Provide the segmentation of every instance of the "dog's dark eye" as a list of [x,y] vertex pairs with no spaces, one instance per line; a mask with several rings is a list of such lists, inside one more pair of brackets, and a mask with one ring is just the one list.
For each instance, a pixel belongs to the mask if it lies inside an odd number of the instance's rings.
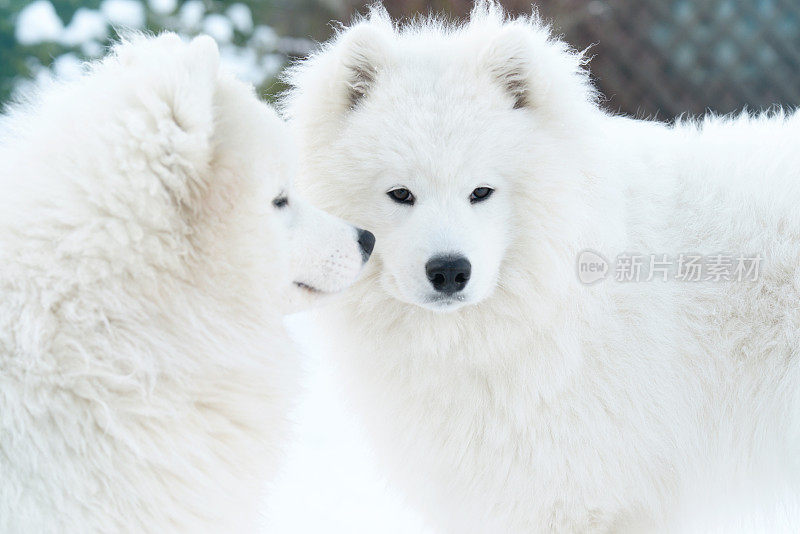
[[398,203],[403,204],[414,205],[415,198],[411,192],[407,189],[403,188],[399,188],[389,191],[387,194],[392,200]]
[[488,187],[480,187],[475,189],[474,189],[469,198],[470,203],[476,203],[485,200],[491,196],[494,190]]
[[279,195],[272,200],[272,204],[275,208],[279,209],[283,208],[287,206],[289,202],[287,197],[284,195]]

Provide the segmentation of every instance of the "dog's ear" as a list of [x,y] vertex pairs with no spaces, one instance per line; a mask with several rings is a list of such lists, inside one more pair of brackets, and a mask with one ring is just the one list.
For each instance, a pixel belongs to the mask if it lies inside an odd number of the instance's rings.
[[532,41],[536,36],[528,26],[521,24],[509,24],[502,28],[498,34],[486,45],[482,52],[478,63],[484,71],[488,73],[494,81],[502,87],[508,95],[515,109],[531,108],[536,106],[545,88],[545,83],[535,75],[535,59],[532,52],[534,48]]
[[343,80],[346,92],[346,101],[349,108],[353,109],[366,97],[373,86],[379,73],[390,62],[391,52],[391,43],[386,34],[392,28],[370,21],[364,21],[348,29],[342,37],[341,47],[342,51],[341,60],[344,75]]
[[151,166],[163,186],[174,200],[185,206],[196,207],[198,198],[207,187],[208,170],[214,158],[215,145],[216,113],[215,103],[220,75],[220,56],[216,43],[209,37],[197,37],[189,43],[183,42],[177,35],[166,33],[154,38],[137,36],[121,44],[116,50],[122,82],[134,92],[135,98],[130,101],[128,125],[132,135],[137,137],[153,162]]
[[216,90],[220,66],[220,55],[217,44],[210,36],[200,36],[193,39],[188,45],[184,53],[185,70],[179,74],[183,77],[173,89],[172,94],[168,95],[168,103],[172,108],[173,117],[180,128],[187,132],[196,132],[211,136],[214,126],[214,97]]
[[197,37],[187,44],[174,34],[165,33],[154,38],[133,34],[114,49],[117,60],[136,88],[139,101],[147,111],[155,117],[165,116],[186,133],[210,135],[213,128],[213,102],[220,66],[220,57],[217,45],[212,38],[205,36]]
[[311,136],[319,136],[322,132],[337,128],[338,120],[347,115],[348,111],[360,106],[369,98],[376,85],[396,61],[398,51],[395,47],[395,28],[387,12],[379,5],[372,5],[369,15],[339,33],[336,39],[305,60],[283,71],[283,78],[292,89],[282,96],[280,105],[286,117],[308,131]]
[[553,39],[549,28],[536,19],[521,18],[503,24],[481,49],[477,63],[479,70],[489,74],[491,81],[504,90],[511,105],[517,109],[535,110],[541,113],[571,113],[585,104],[593,105],[595,95],[589,81],[588,72],[584,67],[586,60],[584,54],[572,51],[565,43]]

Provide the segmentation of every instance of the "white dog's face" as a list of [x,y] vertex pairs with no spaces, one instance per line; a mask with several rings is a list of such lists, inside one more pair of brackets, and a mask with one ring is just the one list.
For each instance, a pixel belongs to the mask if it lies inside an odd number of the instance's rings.
[[[321,181],[315,195],[326,207],[358,222],[375,233],[378,244],[375,252],[381,289],[398,300],[438,312],[447,312],[480,302],[491,295],[497,284],[506,251],[514,235],[512,209],[513,186],[510,177],[517,173],[515,158],[505,154],[507,149],[495,130],[486,128],[481,121],[462,121],[438,110],[419,109],[413,117],[395,119],[390,122],[375,120],[382,112],[395,117],[391,102],[384,102],[377,86],[372,100],[353,112],[339,142],[332,147],[333,160],[327,162],[337,175],[330,181]],[[465,129],[475,130],[475,136],[457,136],[452,134]],[[429,125],[415,129],[410,121]]]
[[380,279],[383,289],[399,300],[437,311],[448,311],[484,300],[494,289],[507,243],[506,215],[509,209],[507,184],[500,176],[489,173],[461,173],[436,180],[424,168],[397,173],[388,169],[373,185],[374,209],[380,215],[373,219],[374,229],[385,244],[379,251],[383,266]]
[[235,175],[226,179],[231,182],[242,181],[259,184],[257,195],[252,198],[237,200],[237,204],[249,204],[248,208],[259,212],[258,227],[239,231],[246,234],[257,233],[261,247],[256,251],[249,251],[263,258],[264,285],[272,292],[282,311],[288,313],[307,307],[323,296],[343,291],[356,281],[372,252],[375,242],[374,235],[313,206],[294,193],[292,184],[296,169],[296,148],[290,131],[273,110],[256,99],[249,88],[229,79],[218,88],[217,105],[219,116],[226,120],[217,120],[214,142],[217,172]]
[[465,27],[456,32],[421,31],[413,24],[406,30],[398,29],[380,9],[343,33],[336,40],[289,73],[293,90],[284,102],[301,134],[306,189],[325,207],[374,231],[377,237],[376,264],[382,290],[398,300],[436,311],[450,311],[485,300],[501,284],[511,284],[524,265],[505,261],[507,250],[524,236],[539,233],[529,213],[541,214],[541,221],[550,221],[551,202],[573,186],[564,180],[564,143],[576,135],[584,109],[574,103],[590,101],[578,59],[551,44],[548,32],[532,30],[528,25],[495,23]]
[[314,207],[291,192],[287,184],[272,198],[271,207],[276,212],[279,230],[285,237],[288,250],[289,295],[287,304],[291,310],[301,308],[321,296],[340,292],[355,282],[373,250],[375,239],[372,233],[358,228]]
[[[346,289],[356,281],[373,251],[375,238],[373,234],[313,206],[293,191],[291,178],[294,173],[293,157],[276,158],[274,153],[261,154],[253,153],[252,158],[258,173],[264,177],[265,194],[259,201],[263,206],[261,210],[264,215],[261,220],[267,224],[264,252],[270,256],[270,263],[276,267],[265,274],[270,277],[269,285],[275,289],[277,298],[281,301],[281,309],[287,314],[307,307],[324,296],[337,293]],[[292,155],[292,148],[288,144],[284,155]]]

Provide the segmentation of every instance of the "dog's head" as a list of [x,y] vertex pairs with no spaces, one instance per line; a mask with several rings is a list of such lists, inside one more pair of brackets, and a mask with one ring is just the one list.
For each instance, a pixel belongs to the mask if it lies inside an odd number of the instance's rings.
[[529,199],[534,180],[552,173],[550,156],[542,155],[549,144],[555,146],[553,127],[590,100],[579,58],[560,43],[550,41],[549,31],[531,18],[507,21],[495,3],[479,2],[470,22],[451,29],[436,21],[424,21],[399,29],[380,8],[345,31],[322,51],[290,72],[289,81],[294,87],[285,104],[301,135],[309,177],[307,189],[332,212],[349,217],[373,229],[380,240],[376,255],[382,288],[396,299],[438,311],[448,311],[486,299],[510,274],[504,266],[509,246],[521,238],[522,212],[546,208],[549,184],[542,185],[539,198]]
[[[143,199],[141,209],[153,213],[147,216],[171,221],[172,232],[184,235],[192,248],[187,257],[204,263],[201,273],[216,273],[218,284],[233,284],[241,276],[259,276],[264,279],[257,285],[271,294],[289,312],[323,295],[343,290],[356,280],[372,251],[375,236],[313,207],[294,194],[292,183],[295,172],[296,149],[287,126],[269,106],[257,99],[251,86],[239,82],[221,67],[218,49],[212,38],[200,37],[187,44],[171,33],[154,38],[135,37],[129,42],[121,44],[101,68],[131,95],[131,113],[124,108],[115,111],[135,152],[134,156],[148,161],[143,167],[142,180],[154,180],[147,195],[154,198]],[[123,191],[127,203],[135,202],[128,184]]]

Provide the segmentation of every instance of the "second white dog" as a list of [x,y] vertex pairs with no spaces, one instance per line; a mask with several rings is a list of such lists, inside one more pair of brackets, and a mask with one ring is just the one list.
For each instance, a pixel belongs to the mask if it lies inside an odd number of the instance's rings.
[[[682,528],[684,516],[693,518],[695,528],[724,516],[739,501],[773,516],[796,505],[800,475],[800,212],[799,115],[709,120],[672,126],[609,116],[598,108],[582,59],[534,19],[507,20],[495,4],[479,3],[469,23],[455,27],[433,19],[397,28],[380,9],[348,29],[292,73],[288,110],[302,137],[307,191],[326,208],[375,230],[379,244],[369,273],[330,316],[331,334],[340,336],[345,378],[394,479],[435,524],[452,533],[599,532]],[[638,254],[660,260],[704,256],[701,281],[681,281],[646,264],[624,284],[626,260]],[[761,256],[757,280],[720,278],[718,256],[733,261]],[[585,249],[601,268],[606,261],[605,280],[584,286],[575,270]]]

